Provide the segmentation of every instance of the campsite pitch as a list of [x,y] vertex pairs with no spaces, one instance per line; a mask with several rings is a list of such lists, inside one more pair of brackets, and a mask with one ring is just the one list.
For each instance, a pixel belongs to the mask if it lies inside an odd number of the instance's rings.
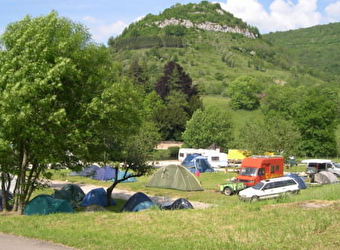
[[[137,192],[118,189],[115,188],[112,193],[112,198],[115,199],[127,200]],[[149,196],[153,202],[154,202],[159,205],[161,205],[165,203],[173,202],[180,197],[174,197],[169,199],[169,196],[165,201],[165,198],[160,196]],[[79,185],[84,192],[86,194],[92,190],[98,188],[102,188],[106,189],[106,187],[101,186],[97,185],[87,184],[76,184]],[[203,202],[190,201],[190,202],[196,210],[197,209],[204,209],[212,206],[210,205],[212,204],[202,203]],[[50,187],[54,189],[61,189],[64,185],[69,184],[69,182],[61,181],[57,180],[53,180]]]

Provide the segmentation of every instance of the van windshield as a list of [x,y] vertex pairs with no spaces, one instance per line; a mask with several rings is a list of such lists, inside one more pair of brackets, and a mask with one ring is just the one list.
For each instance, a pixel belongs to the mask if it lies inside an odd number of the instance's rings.
[[257,184],[253,186],[253,189],[259,190],[263,187],[264,183],[262,182],[261,182],[257,183]]
[[241,171],[239,174],[243,176],[257,176],[257,170],[259,169],[255,168],[247,167],[243,167],[242,166]]
[[336,168],[340,168],[340,164],[336,162],[333,162],[333,164]]

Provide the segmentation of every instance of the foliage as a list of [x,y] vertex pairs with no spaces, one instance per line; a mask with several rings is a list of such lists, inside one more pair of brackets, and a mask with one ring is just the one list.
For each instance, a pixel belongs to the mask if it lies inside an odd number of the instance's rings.
[[[140,112],[138,94],[133,89],[132,84],[123,77],[119,76],[119,67],[114,68],[111,61],[110,55],[105,47],[99,47],[91,42],[91,37],[86,28],[65,18],[59,17],[56,12],[52,12],[48,15],[37,18],[26,17],[21,21],[10,24],[1,38],[2,48],[0,70],[0,126],[1,150],[10,150],[15,159],[9,166],[8,158],[1,158],[1,165],[6,165],[6,171],[18,175],[18,180],[15,195],[15,210],[21,212],[34,190],[46,184],[42,179],[48,179],[50,175],[46,168],[46,164],[67,162],[77,156],[83,159],[92,159],[99,149],[108,149],[112,143],[121,143],[123,139],[137,132],[141,121],[138,117]],[[115,152],[109,152],[112,156]],[[98,153],[97,158],[102,155]]]
[[235,110],[238,109],[252,110],[257,109],[260,105],[259,97],[258,96],[261,90],[261,85],[254,79],[250,77],[239,77],[232,82],[230,83],[227,94],[231,99],[230,102],[231,107]]
[[181,140],[181,134],[184,130],[186,121],[190,118],[193,112],[202,106],[196,86],[192,84],[192,81],[188,74],[185,73],[182,67],[174,62],[171,61],[164,66],[164,75],[157,81],[155,88],[156,93],[160,96],[163,101],[163,105],[159,106],[154,109],[154,120],[159,128],[159,130],[162,135],[163,140]]
[[[286,87],[276,87],[271,89],[272,93],[267,95],[264,100],[263,109],[267,114],[278,112],[285,119],[292,121],[299,130],[301,135],[301,143],[299,149],[301,154],[309,156],[326,155],[335,155],[336,153],[335,131],[337,127],[339,104],[338,94],[333,89],[322,87],[313,87],[308,88],[304,87],[294,88],[288,86]],[[275,92],[276,98],[273,98]]]
[[287,120],[280,116],[276,114],[265,115],[265,119],[261,120],[249,120],[243,128],[241,128],[240,135],[238,138],[238,146],[241,148],[245,148],[250,151],[254,154],[262,155],[266,152],[272,152],[278,155],[282,155],[286,157],[293,155],[298,155],[298,147],[300,142],[301,136],[299,132],[297,127],[291,121]]
[[327,80],[332,80],[337,81],[340,74],[339,68],[339,61],[336,59],[340,57],[338,46],[340,40],[337,35],[340,31],[340,23],[332,23],[325,25],[318,25],[313,27],[287,31],[271,33],[263,35],[263,38],[273,44],[278,45],[287,50],[293,59],[305,65],[310,69],[309,72],[315,74]]
[[231,141],[233,140],[233,127],[232,118],[229,112],[222,108],[217,106],[207,106],[204,110],[200,109],[196,110],[191,119],[187,123],[186,129],[183,134],[183,139],[185,147],[200,148],[207,148],[213,144],[217,145],[224,149],[228,149]]

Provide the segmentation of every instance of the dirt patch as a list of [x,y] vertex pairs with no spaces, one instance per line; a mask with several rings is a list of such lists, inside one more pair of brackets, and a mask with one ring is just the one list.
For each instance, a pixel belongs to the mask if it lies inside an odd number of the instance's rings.
[[285,203],[272,205],[264,206],[268,208],[279,207],[277,206],[284,207],[299,207],[305,209],[319,209],[332,206],[337,207],[339,207],[340,206],[340,202],[338,201],[333,201],[315,200],[312,200],[308,201],[304,201],[292,203]]
[[339,205],[339,202],[331,201],[326,201],[316,200],[312,200],[314,201],[309,201],[301,202],[299,203],[299,207],[309,209],[315,209],[327,207],[335,205],[337,202]]

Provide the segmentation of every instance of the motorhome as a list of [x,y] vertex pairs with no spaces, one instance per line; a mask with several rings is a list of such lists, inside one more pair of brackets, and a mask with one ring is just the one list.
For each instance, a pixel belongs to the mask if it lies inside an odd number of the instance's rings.
[[253,186],[262,180],[273,178],[282,177],[284,173],[284,158],[280,156],[254,156],[243,159],[239,173],[236,178],[238,181],[242,182],[247,186]]

